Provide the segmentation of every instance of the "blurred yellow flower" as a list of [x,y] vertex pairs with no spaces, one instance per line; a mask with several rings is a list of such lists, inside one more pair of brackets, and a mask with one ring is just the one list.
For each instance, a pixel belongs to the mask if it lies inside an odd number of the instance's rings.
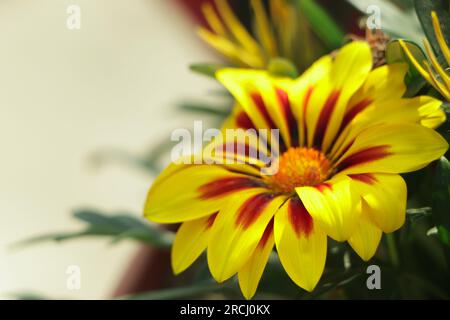
[[[268,259],[275,246],[282,265],[292,280],[305,290],[312,291],[316,286],[323,272],[327,253],[327,237],[340,241],[347,241],[362,259],[369,260],[375,253],[383,232],[390,233],[401,227],[405,220],[407,186],[399,174],[420,169],[442,156],[448,148],[447,142],[434,130],[445,118],[440,107],[441,101],[425,95],[409,99],[401,98],[406,90],[403,80],[407,69],[405,65],[386,65],[372,70],[372,59],[370,47],[366,42],[356,41],[343,47],[333,60],[330,56],[322,57],[297,79],[273,77],[264,70],[238,69],[224,69],[217,72],[216,77],[230,92],[240,105],[226,123],[225,128],[256,129],[280,129],[279,153],[270,154],[252,139],[231,143],[243,145],[243,154],[223,147],[231,142],[212,143],[213,147],[227,159],[246,159],[237,164],[172,164],[163,171],[149,191],[145,207],[145,217],[152,221],[162,223],[181,223],[172,248],[172,265],[177,274],[188,268],[206,249],[209,268],[216,281],[222,282],[237,274],[241,290],[247,299],[254,295]],[[278,170],[271,175],[261,174],[266,165],[249,158],[251,149],[256,149],[278,163]]]
[[[206,3],[202,6],[203,13],[210,29],[202,27],[198,29],[199,34],[202,39],[238,66],[257,68],[265,68],[271,58],[281,55],[286,57],[288,54],[293,27],[295,20],[292,15],[296,12],[283,0],[269,0],[271,18],[267,14],[262,0],[249,0],[254,14],[255,30],[257,38],[256,40],[238,19],[229,6],[226,0],[215,0],[217,13],[212,4]],[[278,37],[274,36],[277,29]]]
[[[410,60],[423,77],[444,97],[450,102],[450,77],[447,70],[442,67],[438,61],[430,45],[429,41],[425,38],[424,43],[430,61],[423,61],[424,66],[418,61],[415,58],[403,41],[401,39],[400,42],[401,46],[408,56]],[[450,50],[445,40],[436,12],[432,11],[432,18],[433,26],[438,43],[448,65],[450,65]]]

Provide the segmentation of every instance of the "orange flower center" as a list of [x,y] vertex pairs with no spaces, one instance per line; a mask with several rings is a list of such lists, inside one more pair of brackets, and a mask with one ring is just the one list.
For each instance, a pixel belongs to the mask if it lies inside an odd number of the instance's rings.
[[280,156],[278,165],[279,165],[277,173],[271,176],[268,176],[268,182],[273,188],[277,192],[289,193],[294,192],[296,187],[305,186],[314,186],[326,180],[330,172],[330,163],[323,153],[312,148],[298,147],[290,148]]

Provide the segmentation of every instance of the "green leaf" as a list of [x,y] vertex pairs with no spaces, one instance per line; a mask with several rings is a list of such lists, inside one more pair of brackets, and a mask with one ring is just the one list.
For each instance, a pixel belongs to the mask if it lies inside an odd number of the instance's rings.
[[219,70],[228,66],[224,65],[217,64],[203,63],[198,63],[196,64],[191,64],[189,67],[190,70],[197,73],[213,78],[215,78],[215,73]]
[[434,180],[434,184],[432,201],[433,211],[433,219],[438,229],[439,237],[443,243],[449,244],[448,239],[448,230],[450,230],[450,164],[448,160],[443,156],[438,162],[436,169]]
[[408,98],[410,98],[416,96],[422,89],[426,84],[427,86],[427,81],[422,77],[416,77],[418,78],[414,78],[407,86],[407,89],[403,97]]
[[100,236],[112,238],[112,243],[116,243],[122,240],[129,239],[141,242],[160,248],[166,248],[170,247],[173,239],[173,233],[160,229],[156,224],[151,224],[142,219],[126,214],[106,215],[97,211],[89,210],[79,210],[74,213],[74,217],[88,225],[81,231],[57,233],[42,235],[21,241],[12,245],[15,247],[21,247],[48,241],[55,241],[59,242],[71,239],[80,238],[88,236]]
[[441,225],[437,227],[438,231],[438,235],[441,241],[445,244],[449,246],[450,246],[450,234],[448,229]]
[[230,112],[229,108],[224,108],[220,107],[220,108],[208,105],[192,103],[183,103],[179,105],[179,108],[183,110],[183,111],[192,112],[203,114],[215,115],[216,116],[225,117],[229,115],[231,111]]
[[200,297],[210,293],[218,292],[229,289],[226,285],[220,284],[211,281],[207,281],[202,283],[198,283],[190,286],[174,288],[159,290],[133,295],[126,296],[117,298],[123,300],[158,300],[179,299],[183,299],[196,297]]
[[295,78],[299,76],[297,69],[293,63],[287,59],[281,58],[274,58],[272,59],[271,59],[268,66],[268,70],[272,75],[282,77],[286,77]]
[[38,293],[32,292],[20,292],[16,293],[10,294],[11,297],[18,300],[49,300],[49,298],[45,297],[45,296]]
[[[406,84],[412,84],[416,79],[423,78],[411,62],[402,48],[398,40],[393,40],[388,43],[386,50],[386,60],[388,64],[399,63],[408,63],[408,71],[405,80]],[[421,62],[426,60],[426,56],[420,46],[412,41],[404,40],[405,43],[408,48],[417,61]],[[420,90],[422,88],[416,88]],[[425,82],[422,83],[425,84]]]
[[415,0],[415,4],[416,12],[424,31],[427,38],[438,57],[438,60],[442,63],[446,62],[443,56],[436,37],[432,22],[431,13],[432,11],[436,11],[439,19],[443,34],[448,44],[450,44],[450,23],[449,4],[448,0]]
[[336,23],[324,9],[316,1],[312,0],[297,0],[298,9],[299,9],[311,25],[312,29],[328,48],[330,51],[339,47],[343,44],[345,35],[343,30]]
[[420,23],[413,9],[408,6],[404,9],[387,0],[346,0],[361,12],[365,14],[374,14],[371,12],[367,13],[369,6],[373,6],[379,8],[379,12],[381,15],[381,27],[383,31],[395,39],[396,38],[408,39],[417,43],[421,43],[424,36]]

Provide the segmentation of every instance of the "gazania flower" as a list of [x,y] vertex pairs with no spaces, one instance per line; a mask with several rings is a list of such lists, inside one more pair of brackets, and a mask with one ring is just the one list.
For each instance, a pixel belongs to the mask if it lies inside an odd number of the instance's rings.
[[[237,163],[211,164],[171,164],[156,180],[149,192],[145,208],[145,216],[152,221],[163,223],[181,223],[172,248],[172,265],[175,273],[180,273],[192,264],[206,248],[210,273],[219,283],[237,274],[241,290],[246,298],[251,298],[254,294],[270,254],[275,247],[282,265],[292,280],[305,290],[312,291],[318,282],[324,269],[327,252],[327,236],[339,241],[347,241],[363,260],[368,260],[374,255],[383,232],[392,232],[402,226],[405,220],[406,184],[399,174],[421,169],[447,152],[448,144],[434,129],[445,117],[440,108],[441,102],[431,97],[422,96],[410,99],[401,98],[405,90],[403,80],[406,70],[404,65],[387,65],[373,70],[370,48],[366,42],[353,42],[340,49],[333,61],[329,55],[320,59],[298,79],[272,78],[265,70],[223,69],[215,75],[241,105],[226,123],[226,128],[257,129],[280,129],[279,152],[248,139],[244,142],[244,154],[232,150],[218,148],[220,143],[213,143],[212,157],[217,157],[222,149],[226,159],[240,159]],[[274,150],[269,164],[250,158],[250,150],[256,149],[264,155]],[[272,175],[262,174],[264,167],[276,163],[278,168]],[[277,140],[263,138],[273,144]]]
[[[417,61],[404,42],[400,40],[400,44],[408,56],[410,60],[423,77],[444,97],[450,102],[450,77],[447,70],[442,67],[439,62],[430,46],[429,41],[425,38],[424,43],[430,61],[424,61],[424,66],[422,66],[421,62]],[[432,11],[432,20],[433,26],[437,40],[443,55],[448,65],[450,65],[450,50],[445,40],[436,12]]]
[[239,20],[228,5],[227,0],[215,0],[217,12],[210,3],[205,3],[202,8],[204,16],[208,24],[209,29],[201,27],[198,33],[203,40],[227,58],[233,63],[239,66],[249,67],[258,69],[265,68],[271,58],[279,56],[290,58],[293,52],[292,44],[292,40],[298,27],[295,23],[295,17],[296,11],[283,0],[270,0],[269,4],[270,10],[270,16],[267,14],[262,0],[251,0],[250,3],[254,16],[255,37],[249,32]]

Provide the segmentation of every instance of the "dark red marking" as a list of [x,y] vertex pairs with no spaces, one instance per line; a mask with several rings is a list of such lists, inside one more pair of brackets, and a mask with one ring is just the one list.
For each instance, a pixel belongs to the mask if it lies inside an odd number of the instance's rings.
[[298,237],[302,235],[309,236],[313,229],[313,220],[312,218],[304,206],[301,200],[297,197],[290,199],[288,206],[288,218],[292,226]]
[[255,127],[252,121],[245,111],[241,111],[236,117],[236,123],[239,128],[247,129],[251,129],[255,128]]
[[266,228],[260,241],[258,245],[261,249],[264,248],[264,247],[271,236],[273,232],[273,223],[274,225],[273,218],[266,227]]
[[316,148],[321,149],[326,130],[329,124],[331,117],[336,106],[336,104],[340,95],[340,91],[333,91],[329,96],[326,101],[320,113],[315,130],[313,140],[313,144]]
[[321,192],[323,193],[326,189],[330,190],[331,192],[332,188],[332,185],[328,183],[322,183],[314,187],[317,189]]
[[203,185],[197,190],[201,193],[200,198],[203,199],[208,199],[218,197],[237,191],[245,189],[259,187],[263,186],[263,183],[254,179],[243,177],[229,177],[225,178],[222,178]]
[[247,144],[241,143],[237,141],[231,141],[223,144],[219,147],[215,148],[215,150],[220,152],[221,151],[226,154],[229,155],[234,155],[245,156],[249,157],[251,154],[254,158],[258,158],[258,150]]
[[338,170],[341,171],[357,165],[381,159],[387,156],[393,154],[388,151],[390,145],[380,145],[382,146],[371,147],[357,152],[350,155],[343,160],[338,166]]
[[378,181],[373,174],[367,173],[363,173],[365,174],[349,174],[348,176],[353,179],[368,184],[372,185],[376,183]]
[[363,100],[356,104],[353,108],[346,112],[346,113],[342,121],[340,129],[340,132],[345,129],[346,126],[360,113],[369,106],[372,102],[372,100],[368,99],[363,99]]
[[206,229],[207,229],[211,228],[217,216],[218,212],[216,212],[212,214],[211,215],[207,220],[206,223]]
[[314,90],[314,88],[315,87],[311,86],[306,90],[305,96],[303,102],[303,120],[304,140],[306,144],[308,140],[307,122],[306,117],[307,119],[307,110],[310,99],[312,94]]
[[262,193],[253,196],[245,201],[239,209],[235,223],[238,226],[242,227],[244,230],[250,227],[260,216],[268,204],[274,199],[275,195],[268,193]]
[[261,94],[255,92],[251,94],[251,97],[256,106],[266,122],[269,126],[269,129],[273,129],[277,128],[271,117],[265,104],[261,95]]
[[355,140],[356,139],[354,139],[350,141],[343,149],[340,153],[340,155],[344,155],[350,148],[353,144]]
[[280,103],[282,108],[282,112],[285,118],[288,128],[289,133],[291,140],[291,146],[295,147],[299,145],[298,137],[299,137],[297,121],[292,111],[292,108],[290,103],[288,94],[282,89],[276,88],[276,92]]

